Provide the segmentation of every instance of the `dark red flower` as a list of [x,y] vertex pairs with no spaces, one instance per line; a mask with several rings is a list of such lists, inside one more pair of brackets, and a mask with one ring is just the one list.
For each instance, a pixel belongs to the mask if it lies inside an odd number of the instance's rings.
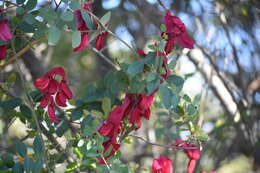
[[104,32],[100,33],[97,37],[95,44],[95,46],[97,50],[101,50],[104,46],[105,44],[105,40],[108,34],[108,32]]
[[164,18],[164,23],[166,26],[166,31],[162,35],[166,34],[168,36],[167,41],[165,48],[165,50],[166,54],[170,53],[172,50],[175,44],[178,43],[181,47],[186,48],[192,49],[194,44],[194,42],[186,33],[186,28],[184,24],[181,20],[181,19],[176,16],[173,16],[171,12],[168,9]]
[[[49,117],[52,121],[56,123],[60,120],[56,118],[55,113],[55,107],[54,103],[61,107],[66,107],[67,105],[67,101],[73,97],[73,95],[66,82],[67,81],[67,77],[63,68],[61,67],[54,67],[49,71],[42,77],[35,80],[34,83],[35,87],[39,89],[43,94],[39,107],[44,108],[48,106],[48,113]],[[58,81],[56,78],[57,75],[61,77],[61,80]]]
[[144,49],[138,49],[137,52],[139,55],[139,56],[143,56],[144,57],[148,55],[142,50]]
[[[86,24],[83,18],[80,10],[75,10],[74,13],[75,19],[76,17],[77,26],[77,30],[81,31],[81,40],[80,45],[73,49],[75,51],[81,51],[87,47],[89,43],[89,39],[90,39],[88,31],[89,29]],[[88,3],[86,3],[82,5],[81,8],[85,10],[86,11],[90,11],[91,13],[92,9],[92,4]]]
[[164,156],[160,156],[160,158],[156,159],[153,160],[152,167],[152,173],[173,173],[173,170],[172,166],[171,161],[170,159]]
[[58,123],[60,120],[56,118],[55,113],[55,111],[54,104],[52,103],[48,105],[48,115],[51,121],[55,122],[53,123]]
[[[184,151],[189,159],[189,161],[187,167],[187,173],[193,173],[196,166],[196,161],[200,159],[200,152],[199,148],[195,145],[194,144],[190,144],[186,142],[181,139],[177,139],[176,142],[176,146],[179,147],[183,148],[184,150]],[[192,149],[188,149],[189,147],[191,148],[192,146]]]
[[80,46],[78,46],[72,50],[76,51],[81,51],[85,49],[89,44],[89,38],[90,40],[89,35],[89,33],[87,32],[82,32],[81,35],[81,41],[79,45]]
[[6,45],[2,45],[1,47],[0,45],[0,60],[4,59],[7,55],[7,46]]
[[106,160],[113,156],[118,149],[120,148],[120,144],[114,143],[110,141],[108,141],[104,143],[103,142],[104,152],[105,153],[109,151],[111,152],[107,155],[106,153],[107,156],[104,157],[104,159],[100,157],[98,158],[99,162],[99,164],[106,164],[106,163],[105,159]]
[[12,39],[12,35],[9,27],[8,24],[9,19],[6,17],[4,17],[3,20],[0,21],[0,40],[7,41]]

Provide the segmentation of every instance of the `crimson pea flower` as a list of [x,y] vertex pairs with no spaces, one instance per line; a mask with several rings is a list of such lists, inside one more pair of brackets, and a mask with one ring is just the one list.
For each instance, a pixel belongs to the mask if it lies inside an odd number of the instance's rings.
[[1,47],[0,45],[0,60],[4,59],[6,57],[7,53],[7,46],[6,45],[2,45]]
[[12,39],[12,35],[9,27],[8,24],[9,19],[6,17],[4,17],[3,20],[0,21],[0,40],[7,41]]
[[[187,167],[187,173],[193,173],[195,169],[197,160],[201,159],[200,158],[200,152],[199,148],[195,145],[194,144],[190,144],[186,142],[181,139],[176,139],[176,146],[181,147],[183,147],[184,150],[186,154],[189,159],[189,161]],[[184,147],[193,147],[192,149],[187,149]]]
[[[11,40],[12,39],[12,35],[9,27],[8,24],[9,19],[7,17],[3,17],[3,20],[0,21],[0,40],[5,41]],[[0,48],[0,60],[4,59],[7,55],[7,46],[5,45],[1,45]]]
[[[77,25],[77,30],[80,31],[81,31],[81,41],[79,45],[80,46],[78,46],[72,50],[77,51],[81,51],[86,48],[89,44],[90,37],[88,31],[89,29],[86,24],[82,16],[80,9],[74,11],[74,15],[76,19]],[[85,11],[89,11],[92,12],[92,4],[90,3],[86,3],[82,5],[81,8],[85,10]]]
[[104,46],[105,44],[105,40],[108,34],[108,32],[102,32],[102,33],[98,35],[95,43],[95,46],[97,50],[101,50]]
[[153,160],[152,167],[152,173],[173,173],[173,170],[172,166],[171,161],[170,159],[164,156],[160,156],[160,158],[156,159]]
[[[63,68],[61,67],[54,67],[49,71],[42,77],[35,80],[34,83],[35,87],[39,89],[42,93],[43,94],[39,107],[44,108],[48,107],[48,113],[50,120],[58,124],[59,120],[59,119],[56,118],[55,113],[55,104],[61,107],[66,107],[67,105],[67,100],[72,99],[73,95],[71,91],[66,82],[67,82],[67,77]],[[61,78],[60,82],[55,78],[58,74]]]
[[164,18],[164,23],[166,26],[166,30],[162,35],[166,34],[168,38],[167,37],[167,42],[165,47],[165,51],[167,54],[170,53],[173,48],[173,46],[177,43],[183,48],[187,48],[192,49],[194,44],[194,41],[190,38],[186,32],[186,28],[184,23],[181,20],[181,19],[176,16],[173,16],[171,12],[168,9]]

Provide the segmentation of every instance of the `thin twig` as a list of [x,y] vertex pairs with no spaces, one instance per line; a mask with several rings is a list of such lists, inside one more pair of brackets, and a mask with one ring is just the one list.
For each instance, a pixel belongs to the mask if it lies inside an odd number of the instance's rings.
[[198,147],[185,147],[179,146],[169,145],[165,145],[161,144],[153,143],[144,138],[139,136],[133,135],[129,134],[131,135],[127,135],[133,137],[134,137],[141,140],[146,143],[150,145],[152,145],[162,147],[173,150],[178,149],[190,150],[194,149],[198,149]]
[[0,69],[2,70],[3,69],[8,65],[13,63],[24,54],[32,48],[32,46],[38,43],[44,39],[45,38],[40,38],[38,39],[37,39],[31,42],[31,44],[29,44],[26,46],[21,50],[13,56],[4,64],[0,65]]
[[120,70],[120,67],[115,64],[107,57],[100,51],[99,51],[95,48],[92,47],[92,50],[96,53],[109,64],[114,68],[117,70]]
[[159,4],[160,5],[165,9],[163,10],[167,10],[165,11],[169,10],[162,2],[161,0],[157,0],[157,1]]
[[120,38],[116,35],[110,30],[109,31],[108,27],[104,26],[100,21],[98,17],[93,14],[92,12],[88,11],[87,11],[100,25],[101,27],[111,35],[120,41],[125,45],[134,53],[135,53],[135,55],[139,56],[136,50],[126,42],[122,39]]

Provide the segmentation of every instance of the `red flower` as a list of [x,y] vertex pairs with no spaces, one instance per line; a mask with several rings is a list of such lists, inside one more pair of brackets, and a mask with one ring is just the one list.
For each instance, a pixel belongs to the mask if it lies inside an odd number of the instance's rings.
[[143,56],[144,57],[148,55],[142,50],[144,49],[138,49],[137,52],[139,55],[139,56]]
[[175,43],[178,43],[181,47],[186,48],[193,48],[194,42],[186,33],[186,28],[183,22],[177,16],[173,16],[171,12],[169,10],[166,12],[166,16],[164,18],[164,23],[166,26],[166,31],[161,35],[166,34],[168,37],[167,42],[165,47],[165,51],[167,54],[171,52]]
[[7,41],[12,39],[12,35],[9,27],[7,23],[8,23],[9,19],[6,17],[5,16],[1,22],[0,20],[0,40]]
[[90,40],[89,35],[89,33],[87,32],[82,32],[81,35],[81,41],[79,45],[80,46],[78,46],[72,50],[75,51],[81,51],[85,49],[88,45],[89,43],[89,38]]
[[4,59],[7,55],[7,46],[6,45],[2,45],[1,47],[0,45],[0,60]]
[[[3,20],[0,21],[0,40],[5,41],[11,40],[12,39],[12,35],[9,27],[8,24],[9,19],[7,17],[3,17]],[[5,45],[1,45],[0,48],[0,60],[4,59],[7,55],[7,46]]]
[[[79,46],[73,49],[75,51],[81,51],[87,47],[89,43],[89,39],[90,39],[88,31],[89,29],[86,25],[86,24],[83,18],[80,10],[76,10],[75,12],[74,10],[74,15],[76,19],[77,23],[77,30],[81,31],[81,42]],[[92,4],[88,3],[86,3],[82,5],[81,8],[87,11],[92,11]]]
[[[200,151],[197,147],[196,145],[192,144],[190,144],[186,142],[181,139],[177,139],[176,142],[176,146],[179,147],[183,147],[185,152],[189,159],[189,161],[187,167],[187,173],[193,173],[196,166],[196,161],[200,159]],[[189,147],[193,147],[196,149],[185,149],[187,146],[187,148]]]
[[[62,107],[66,107],[67,105],[67,100],[72,99],[73,95],[66,82],[67,82],[67,77],[66,77],[64,69],[61,67],[54,67],[41,78],[36,79],[34,82],[35,87],[39,89],[43,94],[39,107],[44,108],[48,106],[48,113],[49,117],[52,121],[56,123],[60,121],[55,117],[55,110],[54,101],[58,106]],[[61,81],[57,81],[54,77],[58,75],[62,77]]]
[[171,173],[173,172],[172,163],[171,165],[171,160],[168,158],[164,156],[160,156],[160,158],[156,159],[153,160],[152,167],[152,173]]
[[95,44],[95,46],[97,50],[100,50],[104,47],[106,36],[107,38],[108,32],[103,32],[101,33],[97,36],[97,38]]
[[110,152],[106,157],[105,156],[103,160],[103,158],[98,158],[99,160],[99,164],[103,164],[107,163],[104,161],[106,160],[113,156],[118,149],[120,148],[120,144],[114,143],[110,142],[112,141],[108,141],[104,143],[103,142],[104,152],[105,153],[110,150]]

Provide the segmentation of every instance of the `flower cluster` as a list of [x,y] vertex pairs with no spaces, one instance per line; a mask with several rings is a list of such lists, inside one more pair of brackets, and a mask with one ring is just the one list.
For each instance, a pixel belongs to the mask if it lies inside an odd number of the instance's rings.
[[[150,110],[152,105],[154,101],[154,97],[159,88],[157,88],[154,92],[149,95],[141,94],[126,94],[124,101],[122,105],[118,106],[109,114],[107,118],[100,127],[98,131],[101,135],[109,138],[109,140],[103,143],[104,148],[104,152],[108,151],[109,148],[112,147],[112,149],[109,155],[104,158],[106,159],[110,158],[120,147],[120,145],[117,141],[117,138],[122,135],[125,129],[123,127],[123,122],[124,118],[127,118],[128,122],[132,125],[133,129],[131,130],[138,130],[141,126],[142,122],[141,119],[144,118],[149,120],[151,112]],[[162,66],[165,70],[165,74],[161,74],[161,77],[164,79],[170,75],[170,71],[167,67],[167,63],[168,59],[165,53],[157,52],[158,56],[162,56],[164,57],[163,61]],[[140,56],[147,56],[142,50],[138,50]],[[99,159],[100,163],[104,163],[104,159]],[[161,83],[164,81],[162,79]]]
[[168,158],[164,156],[159,156],[161,157],[157,159],[153,159],[152,166],[152,173],[173,173],[173,169],[172,167],[171,160]]
[[194,41],[190,38],[186,32],[186,28],[184,23],[181,20],[181,19],[176,16],[173,16],[171,12],[168,9],[164,18],[164,23],[166,27],[166,31],[161,34],[163,35],[167,35],[167,42],[165,47],[165,51],[167,54],[171,52],[175,44],[177,43],[183,48],[187,48],[192,49],[194,44]]
[[193,173],[196,166],[196,161],[200,159],[200,151],[198,147],[196,145],[192,144],[186,142],[181,139],[177,139],[176,142],[176,147],[180,147],[184,149],[184,151],[189,159],[188,165],[187,168],[187,173]]
[[[62,107],[66,107],[67,105],[67,100],[72,99],[73,95],[67,84],[67,78],[64,69],[61,67],[54,67],[41,78],[36,79],[34,82],[35,87],[39,89],[43,94],[43,96],[40,103],[40,108],[44,108],[48,106],[48,113],[50,120],[58,124],[59,120],[55,115],[55,102],[58,106]],[[61,77],[60,81],[56,79],[57,74]]]
[[[12,35],[9,27],[8,24],[9,19],[7,17],[3,17],[3,18],[0,22],[0,40],[4,41],[8,41],[12,39]],[[4,59],[7,55],[7,45],[0,45],[0,60]]]
[[[75,51],[81,51],[85,49],[89,44],[90,39],[89,32],[90,28],[88,28],[82,16],[80,9],[76,10],[75,9],[74,13],[77,23],[77,30],[81,32],[81,40],[80,45],[73,49]],[[103,48],[105,43],[105,40],[108,34],[108,32],[101,32],[97,37],[95,44],[96,49],[99,50]],[[81,6],[81,8],[84,10],[88,12],[92,12],[92,4],[90,3],[86,3]],[[95,20],[94,21],[94,29],[98,29],[99,26]]]

